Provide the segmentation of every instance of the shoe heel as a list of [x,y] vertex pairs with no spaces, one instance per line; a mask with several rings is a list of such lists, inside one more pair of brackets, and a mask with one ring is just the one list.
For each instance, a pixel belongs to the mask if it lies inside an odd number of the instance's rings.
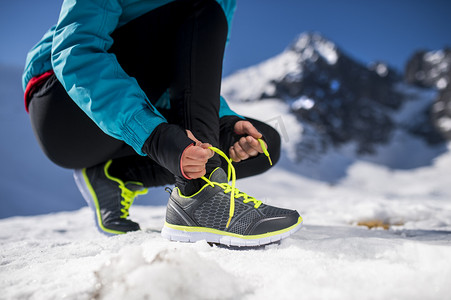
[[75,182],[85,201],[93,212],[97,211],[91,195],[88,187],[84,178],[83,171],[83,170],[79,169],[81,170],[75,170],[74,173],[74,178]]
[[86,181],[84,177],[83,170],[81,169],[76,169],[73,174],[75,182],[85,201],[87,203],[93,214],[94,221],[97,229],[99,232],[107,236],[113,236],[117,234],[115,234],[104,231],[99,224],[99,218],[97,215],[97,209]]

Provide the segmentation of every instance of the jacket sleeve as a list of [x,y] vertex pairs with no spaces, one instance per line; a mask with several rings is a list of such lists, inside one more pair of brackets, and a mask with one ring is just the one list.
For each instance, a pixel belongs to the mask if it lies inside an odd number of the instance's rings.
[[234,116],[238,117],[242,119],[246,119],[245,118],[238,114],[232,110],[231,110],[226,101],[222,96],[220,96],[220,100],[219,117],[221,118],[225,116]]
[[135,149],[138,154],[145,155],[142,151],[143,144],[157,126],[166,121],[164,117],[157,111],[149,101],[135,79],[127,75],[118,62],[115,55],[107,52],[113,42],[110,35],[117,26],[122,10],[118,0],[66,0],[63,4],[53,39],[52,52],[52,67],[57,77],[70,96],[85,113],[106,133],[116,138],[124,141]]
[[228,32],[227,39],[227,43],[230,41],[231,29],[233,17],[235,13],[236,9],[236,0],[216,0],[221,6],[225,14],[227,20],[228,26]]
[[54,26],[48,30],[42,38],[29,52],[27,56],[24,72],[22,78],[22,83],[23,91],[25,92],[28,83],[33,77],[38,76],[52,69],[50,58],[50,55],[55,26]]

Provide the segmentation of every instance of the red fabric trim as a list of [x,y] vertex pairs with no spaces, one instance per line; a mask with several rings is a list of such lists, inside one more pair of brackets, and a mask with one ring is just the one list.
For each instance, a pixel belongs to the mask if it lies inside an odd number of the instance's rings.
[[39,75],[32,78],[31,78],[27,85],[24,95],[24,99],[25,109],[28,113],[29,112],[28,108],[30,100],[33,94],[36,90],[39,87],[52,75],[54,74],[53,70],[51,70]]
[[194,146],[194,144],[191,144],[187,146],[182,153],[182,155],[180,157],[180,169],[183,176],[185,178],[189,180],[193,179],[189,177],[183,172],[182,162],[182,159],[183,155],[188,148],[192,146]]

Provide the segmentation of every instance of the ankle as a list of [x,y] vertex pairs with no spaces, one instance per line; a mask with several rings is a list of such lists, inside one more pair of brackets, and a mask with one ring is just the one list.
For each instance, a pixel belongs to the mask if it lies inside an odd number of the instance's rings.
[[180,191],[182,195],[186,196],[190,196],[194,194],[200,190],[205,184],[205,182],[201,179],[196,179],[188,180],[180,178],[176,178],[176,186]]

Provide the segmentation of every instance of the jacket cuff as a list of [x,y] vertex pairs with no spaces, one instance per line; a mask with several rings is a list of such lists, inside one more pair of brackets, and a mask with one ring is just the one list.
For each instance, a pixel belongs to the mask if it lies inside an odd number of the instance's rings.
[[[252,119],[248,119],[235,116],[225,116],[220,119],[220,135],[221,137],[220,142],[220,146],[223,151],[227,151],[233,145],[242,137],[247,135],[240,135],[235,133],[234,128],[236,122],[241,121],[248,121],[252,123]],[[262,139],[268,144],[266,137],[262,134]],[[255,124],[252,125],[256,127]]]
[[247,120],[237,116],[225,116],[220,118],[220,135],[221,137],[220,142],[220,146],[223,151],[228,151],[229,148],[237,141],[238,141],[241,136],[242,135],[237,135],[234,131],[234,127],[236,123],[236,122],[245,120]]
[[194,144],[194,142],[188,137],[183,129],[177,125],[171,124],[163,123],[158,125],[149,137],[145,142],[142,151],[161,166],[169,170],[173,175],[189,179],[182,171],[181,161],[182,155],[186,148]]
[[146,140],[154,131],[160,124],[167,122],[165,118],[160,114],[147,108],[144,108],[133,114],[126,124],[126,125],[121,128],[121,132],[122,136],[118,138],[123,140],[132,147],[139,155],[146,156],[147,154],[142,151],[144,144]]
[[236,116],[228,115],[230,116],[224,116],[220,118],[220,128],[223,129],[223,128],[232,131],[234,127],[236,122],[246,120],[246,119]]

